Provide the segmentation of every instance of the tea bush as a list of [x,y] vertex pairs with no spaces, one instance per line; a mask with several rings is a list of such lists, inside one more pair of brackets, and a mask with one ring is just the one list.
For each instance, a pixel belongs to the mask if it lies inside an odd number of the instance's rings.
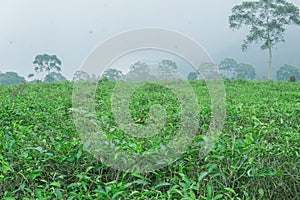
[[[46,83],[10,85],[0,85],[0,198],[5,199],[140,199],[294,199],[300,199],[300,133],[300,83],[261,81],[233,81],[225,80],[226,96],[226,103],[227,115],[222,134],[212,151],[205,156],[201,154],[197,145],[201,139],[201,135],[208,129],[210,118],[209,96],[205,83],[201,81],[190,81],[193,89],[199,100],[199,137],[195,137],[195,145],[188,147],[186,153],[175,162],[159,170],[143,174],[137,173],[128,173],[112,169],[94,158],[93,154],[83,144],[76,130],[71,114],[73,82],[44,84]],[[140,87],[131,98],[130,111],[133,119],[142,124],[147,121],[150,105],[157,103],[162,104],[166,107],[166,119],[168,123],[164,133],[165,137],[155,136],[153,140],[141,141],[131,137],[126,137],[122,131],[118,129],[111,111],[110,97],[114,87],[114,82],[102,81],[99,85],[95,96],[97,100],[96,110],[99,116],[104,115],[108,117],[109,127],[102,127],[106,132],[112,134],[119,139],[123,138],[126,142],[122,144],[124,149],[135,152],[142,152],[151,145],[158,145],[161,141],[169,138],[176,133],[179,121],[180,106],[174,94],[162,87],[149,84]]]

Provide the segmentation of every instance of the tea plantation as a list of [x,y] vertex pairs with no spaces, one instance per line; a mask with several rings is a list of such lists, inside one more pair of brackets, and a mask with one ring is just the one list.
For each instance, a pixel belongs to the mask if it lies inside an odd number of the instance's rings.
[[[300,83],[263,81],[225,80],[226,98],[226,117],[221,135],[212,151],[203,157],[197,144],[201,141],[201,135],[207,131],[211,117],[208,91],[204,82],[192,80],[191,84],[199,101],[199,136],[195,137],[192,145],[186,148],[186,152],[173,163],[161,169],[147,173],[125,172],[111,168],[94,157],[92,152],[85,147],[76,129],[72,115],[72,99],[73,83],[45,83],[9,85],[0,85],[0,199],[139,199],[270,199],[300,199]],[[177,132],[179,105],[174,94],[162,87],[151,84],[145,84],[136,91],[131,98],[129,107],[133,120],[141,124],[147,121],[150,105],[161,104],[165,107],[167,124],[163,133],[149,138],[136,139],[125,135],[115,124],[110,102],[110,98],[115,82],[101,81],[94,97],[98,100],[95,106],[99,118],[106,115],[108,126],[102,127],[114,140],[123,141],[120,148],[129,151],[142,153],[152,145],[159,145],[162,140],[167,141]]]

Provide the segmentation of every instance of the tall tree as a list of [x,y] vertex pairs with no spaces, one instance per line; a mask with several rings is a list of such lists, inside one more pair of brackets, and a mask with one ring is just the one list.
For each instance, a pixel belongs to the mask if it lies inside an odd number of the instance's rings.
[[229,20],[230,28],[234,30],[238,29],[243,26],[249,26],[250,28],[249,34],[247,36],[242,45],[242,50],[246,50],[251,42],[261,42],[263,43],[261,47],[262,50],[268,50],[269,55],[268,70],[268,79],[271,80],[272,52],[273,48],[277,43],[281,42],[285,42],[284,36],[285,30],[285,26],[293,24],[300,25],[300,20],[299,9],[294,5],[284,0],[261,0],[255,1],[244,2],[240,5],[237,5],[232,8],[232,15],[229,16]]
[[62,63],[59,58],[56,55],[40,54],[36,56],[33,62],[33,63],[35,67],[35,71],[38,73],[45,71],[46,71],[49,75],[51,71],[55,71],[59,73],[61,71],[61,67]]

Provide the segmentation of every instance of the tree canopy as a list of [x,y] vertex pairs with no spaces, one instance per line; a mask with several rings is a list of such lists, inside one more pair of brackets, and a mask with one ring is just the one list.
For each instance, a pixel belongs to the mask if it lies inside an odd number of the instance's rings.
[[73,81],[76,82],[88,81],[90,79],[90,75],[86,72],[82,70],[77,70],[74,75],[73,77]]
[[77,70],[73,76],[73,77],[72,81],[77,82],[84,82],[86,81],[97,82],[99,78],[98,76],[94,74],[90,74],[85,71],[81,70]]
[[191,72],[189,73],[187,78],[189,79],[187,80],[197,80],[199,75],[197,72]]
[[61,67],[62,63],[59,58],[56,55],[40,54],[36,56],[33,62],[35,69],[34,70],[38,73],[45,71],[49,74],[53,71],[59,72],[61,71]]
[[102,78],[106,78],[110,81],[115,81],[121,78],[123,75],[122,71],[115,69],[112,68],[105,70],[101,78],[104,79]]
[[51,72],[50,74],[46,75],[45,80],[44,78],[44,82],[50,83],[55,82],[63,82],[67,80],[64,76],[59,73],[55,72]]
[[18,84],[24,82],[26,82],[25,78],[18,75],[17,73],[13,72],[8,72],[4,73],[0,73],[0,84]]
[[162,60],[159,64],[160,65],[173,68],[175,71],[177,69],[177,65],[176,62],[175,62],[171,60],[165,59],[166,60]]
[[124,79],[127,80],[136,81],[151,80],[155,80],[156,78],[156,77],[150,74],[151,70],[149,65],[143,62],[137,61],[139,62],[136,62],[130,66],[130,71],[124,75]]
[[275,45],[280,42],[285,42],[284,36],[285,30],[285,26],[291,24],[300,25],[300,20],[299,9],[294,5],[284,0],[260,0],[258,1],[250,1],[244,2],[240,5],[237,5],[232,8],[232,15],[229,16],[229,24],[231,29],[235,30],[241,28],[242,26],[246,26],[250,27],[249,33],[244,41],[242,45],[242,49],[246,50],[251,43],[256,42],[262,42],[261,49],[263,50],[267,49],[269,53],[268,78],[269,80],[271,78],[272,50]]
[[232,58],[225,58],[225,59],[221,61],[219,65],[219,69],[226,72],[226,76],[227,78],[236,79],[254,79],[256,76],[255,69],[251,66],[253,65],[243,63],[239,63],[235,60]]
[[253,80],[256,76],[255,69],[251,66],[253,65],[243,63],[239,63],[238,67],[235,69],[236,77],[234,78],[238,79],[242,79]]
[[285,64],[286,65],[281,66],[279,70],[276,72],[277,78],[277,80],[282,81],[288,81],[292,75],[293,76],[294,76],[296,80],[300,81],[300,72],[298,67],[297,69],[297,67]]

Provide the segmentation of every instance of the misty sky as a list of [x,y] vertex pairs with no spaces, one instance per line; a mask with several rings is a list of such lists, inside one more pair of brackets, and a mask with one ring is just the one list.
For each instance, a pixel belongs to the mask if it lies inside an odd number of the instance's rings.
[[[247,28],[236,31],[229,30],[228,17],[233,6],[242,2],[241,0],[132,0],[35,0],[0,0],[0,72],[14,71],[25,77],[30,73],[34,73],[33,59],[38,54],[45,53],[57,55],[63,61],[62,74],[71,80],[74,73],[93,49],[102,42],[119,33],[136,28],[149,27],[158,27],[176,30],[194,39],[204,47],[216,63],[227,57],[231,57],[240,62],[252,64],[258,71],[267,76],[267,52],[260,50],[258,45],[253,45],[245,52],[241,52],[241,44],[247,33]],[[276,46],[274,50],[274,63],[273,72],[285,63],[300,67],[300,27],[289,26],[286,33],[286,42]],[[300,0],[292,0],[296,6],[300,7]]]

